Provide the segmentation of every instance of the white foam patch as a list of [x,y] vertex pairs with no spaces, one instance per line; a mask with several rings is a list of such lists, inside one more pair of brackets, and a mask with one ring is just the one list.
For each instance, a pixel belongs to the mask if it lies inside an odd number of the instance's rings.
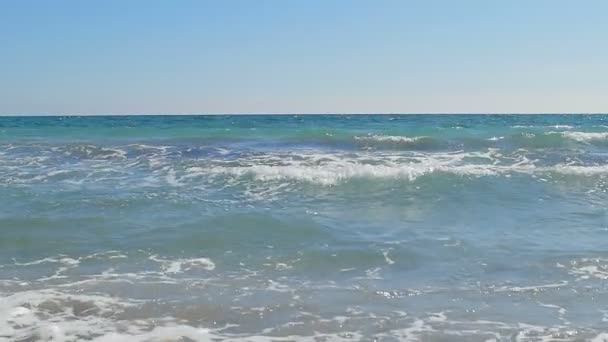
[[163,259],[155,255],[149,257],[150,260],[160,263],[162,268],[166,273],[173,274],[181,273],[187,271],[198,268],[203,269],[210,271],[214,270],[216,266],[210,259],[206,258],[179,259],[172,260],[170,259]]
[[570,265],[569,273],[576,276],[578,280],[598,279],[603,280],[608,280],[608,259],[602,258],[581,258],[583,259],[572,261]]
[[[243,154],[233,159],[224,158],[176,159],[168,156],[169,152],[161,148],[135,158],[89,159],[74,163],[66,163],[55,160],[46,161],[36,156],[0,160],[0,175],[6,184],[21,185],[33,185],[50,181],[57,182],[74,187],[87,186],[98,186],[104,182],[115,184],[125,187],[162,187],[168,185],[172,187],[202,191],[214,191],[233,186],[246,186],[242,193],[267,199],[293,189],[287,187],[295,182],[305,182],[327,186],[331,186],[357,179],[391,179],[412,181],[426,175],[441,173],[472,177],[499,176],[511,177],[515,173],[530,175],[548,173],[575,175],[599,175],[608,174],[608,164],[562,163],[551,165],[541,165],[538,160],[528,158],[528,151],[520,150],[506,154],[497,149],[469,152],[419,152],[409,151],[397,152],[375,151],[330,152],[310,150],[303,150],[296,152],[260,152]],[[554,132],[554,134],[570,134],[581,140],[608,137],[608,133]],[[379,139],[383,141],[413,141],[424,137],[380,136],[363,137],[359,139]],[[250,182],[252,177],[254,181],[275,182],[274,186],[257,187]]]
[[215,175],[228,175],[236,177],[253,177],[258,180],[263,181],[297,180],[325,185],[333,185],[349,180],[359,178],[386,178],[414,180],[421,176],[437,172],[442,172],[460,175],[481,176],[496,175],[500,173],[517,171],[522,172],[530,172],[536,167],[524,156],[519,156],[510,161],[516,164],[502,165],[497,158],[501,156],[497,150],[489,150],[485,152],[465,152],[425,154],[421,153],[412,153],[408,155],[374,154],[308,154],[270,155],[265,158],[259,157],[240,160],[240,166],[225,166],[219,165],[208,168],[198,167],[192,167],[187,170],[191,177]]
[[590,175],[588,176],[597,175],[601,175],[608,174],[608,165],[590,165],[586,166],[569,164],[558,164],[552,167],[547,167],[539,169],[548,171],[568,175]]
[[574,127],[575,126],[567,125],[554,125],[544,126],[524,125],[513,125],[515,126],[511,126],[511,128],[520,128],[518,129],[525,128],[544,128],[563,129],[573,129]]
[[172,186],[177,187],[183,186],[185,184],[180,183],[177,178],[176,175],[176,171],[172,168],[171,167],[167,173],[166,178],[167,183]]
[[540,302],[539,303],[540,306],[556,310],[558,314],[558,317],[563,324],[570,324],[570,323],[566,318],[567,309],[563,307],[553,304],[548,304]]
[[299,181],[331,186],[355,179],[374,178],[415,180],[422,176],[437,173],[444,173],[465,176],[478,177],[504,175],[509,177],[514,173],[530,175],[552,173],[568,175],[589,175],[608,174],[608,165],[583,165],[571,163],[563,163],[547,166],[536,166],[537,160],[532,160],[520,152],[509,156],[502,155],[497,149],[490,149],[485,152],[423,153],[410,153],[406,155],[392,154],[318,154],[296,153],[285,155],[269,155],[262,157],[240,159],[238,166],[215,165],[208,167],[195,166],[187,169],[185,178],[229,176],[236,180],[250,176],[259,181]]
[[552,126],[549,126],[555,129],[564,129],[568,130],[569,129],[573,129],[574,127],[575,126],[567,125],[556,125]]
[[594,337],[589,341],[593,342],[608,342],[608,332],[603,332]]
[[3,296],[0,302],[0,326],[0,341],[28,340],[33,336],[34,340],[51,341],[78,341],[80,336],[90,336],[93,332],[104,333],[104,327],[114,325],[111,318],[116,313],[130,306],[135,305],[133,301],[128,301],[97,295],[85,295],[70,293],[69,294],[50,289],[25,291]]
[[[540,326],[523,323],[511,323],[482,320],[459,320],[452,318],[451,311],[433,312],[413,317],[404,312],[377,313],[350,308],[343,313],[327,318],[311,313],[299,312],[295,320],[265,328],[261,327],[257,332],[238,332],[228,333],[223,330],[229,327],[240,327],[233,323],[222,328],[212,329],[188,324],[174,317],[153,317],[130,319],[121,318],[126,309],[139,309],[145,302],[93,295],[67,293],[54,290],[36,290],[21,292],[2,297],[0,304],[0,342],[26,340],[71,342],[84,340],[100,342],[120,342],[127,341],[144,342],[193,340],[198,341],[216,341],[220,340],[243,341],[357,341],[370,338],[362,332],[361,326],[375,326],[374,322],[392,322],[388,328],[375,332],[373,336],[383,339],[407,341],[416,341],[428,339],[461,339],[482,340],[482,338],[505,339],[550,341],[560,337],[569,336],[584,339],[586,335],[599,341],[608,336],[597,331],[589,330],[574,331],[565,321],[563,326]],[[241,307],[234,310],[246,310],[257,314],[266,312],[267,307]],[[560,315],[565,313],[565,309],[552,304],[540,304],[548,308],[557,309]]]
[[566,138],[581,142],[586,142],[602,140],[608,140],[608,132],[587,132],[569,131],[564,132],[549,132],[546,134],[559,134]]
[[15,265],[22,266],[28,266],[37,265],[45,263],[57,263],[62,264],[68,266],[75,266],[79,264],[80,262],[79,260],[71,258],[64,256],[61,256],[57,257],[51,257],[23,263],[15,262]]
[[[122,159],[126,159],[127,152],[125,150],[118,148],[100,147],[93,145],[80,145],[76,146],[73,146],[63,150],[63,153],[68,156],[77,155],[83,155],[89,158],[104,159],[110,159],[115,158]],[[53,148],[57,151],[60,151],[56,148]]]
[[52,275],[38,279],[38,281],[44,281],[54,279],[59,279],[67,277],[63,274],[67,271],[73,268],[77,268],[80,263],[80,259],[75,259],[65,256],[60,256],[54,257],[45,258],[29,262],[22,263],[15,261],[14,265],[19,266],[33,266],[48,263],[58,264],[60,265]]
[[166,326],[156,327],[150,331],[146,332],[130,334],[126,333],[117,333],[115,332],[93,339],[92,342],[129,342],[133,341],[168,342],[173,341],[178,342],[187,339],[195,341],[213,341],[218,336],[211,335],[208,329],[192,327],[185,325],[170,325]]
[[370,141],[383,142],[406,143],[410,143],[418,141],[429,137],[425,136],[412,137],[402,136],[378,135],[369,135],[367,136],[355,136],[354,139],[360,141]]
[[506,286],[497,288],[493,291],[498,292],[540,292],[548,290],[546,289],[560,288],[568,285],[569,281],[563,281],[559,283],[545,284],[541,285],[523,286]]
[[389,251],[391,250],[383,250],[382,253],[386,263],[390,265],[396,264],[395,263],[395,261],[389,257]]

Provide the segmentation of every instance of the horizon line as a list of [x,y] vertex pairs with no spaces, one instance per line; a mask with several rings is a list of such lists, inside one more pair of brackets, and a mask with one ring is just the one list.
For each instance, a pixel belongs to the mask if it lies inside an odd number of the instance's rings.
[[102,113],[87,113],[75,114],[53,113],[32,113],[6,114],[0,113],[0,117],[80,117],[85,116],[89,117],[112,116],[243,116],[266,115],[275,115],[279,116],[294,115],[608,115],[608,112],[354,112],[350,113],[346,112],[342,113],[339,112],[311,113],[298,112],[286,113],[243,112],[233,113],[225,113]]

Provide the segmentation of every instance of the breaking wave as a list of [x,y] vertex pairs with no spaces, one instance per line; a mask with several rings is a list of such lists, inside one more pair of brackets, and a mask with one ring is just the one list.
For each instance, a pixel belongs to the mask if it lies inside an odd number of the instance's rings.
[[547,134],[559,134],[566,138],[581,142],[600,141],[604,141],[608,140],[608,132],[578,132],[568,131],[566,132],[550,132]]
[[[608,175],[608,161],[594,156],[587,161],[577,154],[564,154],[553,160],[533,150],[520,149],[510,152],[495,148],[487,148],[481,151],[427,152],[405,151],[401,152],[375,151],[355,151],[349,152],[305,150],[296,152],[246,151],[234,151],[224,148],[177,149],[165,146],[127,146],[108,148],[93,147],[69,149],[74,152],[66,157],[63,149],[58,156],[51,153],[23,154],[13,152],[14,157],[0,157],[0,173],[6,185],[11,184],[24,186],[52,182],[77,185],[113,184],[130,187],[169,185],[175,187],[219,187],[250,182],[302,182],[330,186],[352,181],[369,179],[414,181],[426,175],[448,175],[464,177],[505,176],[520,175],[537,176],[544,175],[598,176]],[[386,137],[390,141],[410,141],[402,137]],[[73,153],[77,153],[82,157],[74,160]]]

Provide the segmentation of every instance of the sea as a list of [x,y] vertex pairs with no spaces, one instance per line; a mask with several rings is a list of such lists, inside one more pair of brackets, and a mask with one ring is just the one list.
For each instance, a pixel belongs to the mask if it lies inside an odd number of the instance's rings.
[[0,117],[0,342],[65,341],[123,342],[131,341],[608,341],[608,115],[269,115]]

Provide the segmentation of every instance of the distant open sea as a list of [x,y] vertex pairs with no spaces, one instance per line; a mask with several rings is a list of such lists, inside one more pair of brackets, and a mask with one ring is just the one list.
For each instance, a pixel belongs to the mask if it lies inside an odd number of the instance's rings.
[[265,115],[256,116],[0,117],[0,341],[362,341],[608,341],[608,115]]

